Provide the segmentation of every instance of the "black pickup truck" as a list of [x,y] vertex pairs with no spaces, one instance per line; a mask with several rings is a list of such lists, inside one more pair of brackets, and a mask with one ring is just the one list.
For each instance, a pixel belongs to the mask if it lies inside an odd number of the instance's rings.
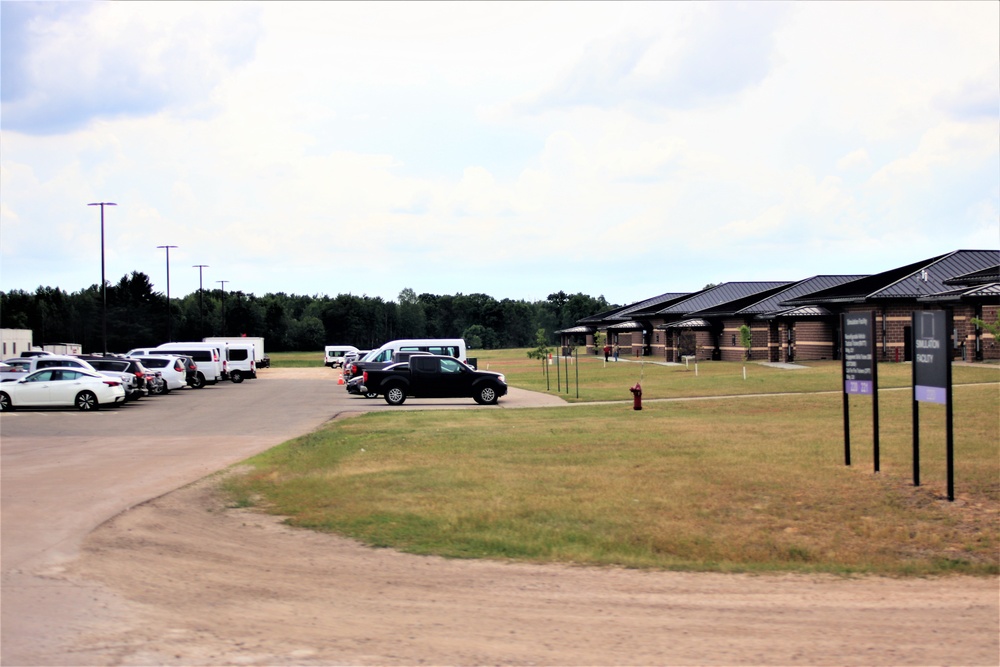
[[383,395],[388,405],[402,405],[407,397],[426,398],[446,398],[469,397],[481,404],[496,404],[499,398],[507,393],[506,379],[502,374],[486,371],[479,371],[452,357],[435,355],[412,356],[407,364],[397,364],[381,370],[370,369],[364,371],[360,394],[376,393]]

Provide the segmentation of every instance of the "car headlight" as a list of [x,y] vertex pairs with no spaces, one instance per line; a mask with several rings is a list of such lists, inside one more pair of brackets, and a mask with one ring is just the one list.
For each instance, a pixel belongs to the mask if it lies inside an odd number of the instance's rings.
[[502,373],[498,378],[500,382],[507,385],[505,377]]

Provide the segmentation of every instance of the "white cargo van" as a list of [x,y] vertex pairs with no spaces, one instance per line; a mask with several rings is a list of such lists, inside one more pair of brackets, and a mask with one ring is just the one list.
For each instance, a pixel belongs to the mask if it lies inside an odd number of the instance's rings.
[[325,346],[324,355],[324,365],[331,368],[341,367],[343,365],[344,355],[348,352],[359,352],[358,348],[348,345],[331,345]]
[[202,382],[208,384],[215,384],[224,379],[228,379],[227,360],[227,345],[223,343],[185,342],[175,342],[160,345],[150,351],[151,354],[170,352],[190,357],[194,360],[198,368],[198,379]]
[[451,356],[463,362],[467,362],[466,347],[464,339],[401,339],[386,343],[371,355],[367,356],[365,361],[376,362],[390,362],[394,361],[398,352],[407,351],[418,351],[436,355]]
[[229,378],[233,383],[241,383],[245,379],[256,379],[255,345],[248,343],[229,343],[227,351],[227,367]]

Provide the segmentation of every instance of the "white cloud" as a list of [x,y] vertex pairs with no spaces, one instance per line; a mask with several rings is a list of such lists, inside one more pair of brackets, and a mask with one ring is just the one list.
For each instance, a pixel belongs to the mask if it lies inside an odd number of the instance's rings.
[[[293,3],[95,5],[82,14],[107,45],[62,73],[32,70],[26,63],[58,64],[83,47],[83,38],[67,32],[68,15],[39,8],[50,34],[36,33],[15,85],[4,84],[0,203],[0,290],[54,283],[71,290],[97,282],[93,265],[98,221],[88,201],[118,201],[109,218],[109,276],[144,270],[159,284],[164,278],[162,244],[175,244],[172,294],[197,289],[196,263],[209,264],[204,280],[230,279],[229,289],[307,293],[353,292],[394,298],[403,287],[440,293],[475,292],[526,299],[555,291],[603,293],[615,302],[641,299],[637,267],[660,278],[656,293],[771,270],[781,279],[888,267],[998,234],[1000,164],[996,121],[998,44],[995,3],[954,4],[500,3],[484,4]],[[46,135],[7,114],[27,101],[59,100],[60,132]],[[112,76],[125,82],[122,95],[94,101],[83,93]],[[912,229],[927,239],[914,247],[896,243],[900,229]],[[871,243],[871,252],[849,253],[853,242]]]

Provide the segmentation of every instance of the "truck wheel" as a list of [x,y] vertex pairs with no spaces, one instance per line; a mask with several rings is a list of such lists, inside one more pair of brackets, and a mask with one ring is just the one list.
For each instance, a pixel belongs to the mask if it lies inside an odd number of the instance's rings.
[[205,384],[205,380],[204,375],[199,371],[195,376],[190,382],[190,386],[194,389],[199,389],[204,388]]
[[238,370],[230,371],[230,380],[234,383],[242,383],[244,379],[242,372]]
[[486,385],[479,388],[474,396],[474,400],[479,404],[488,405],[496,404],[499,397],[495,388],[491,385]]
[[401,386],[396,385],[391,387],[385,392],[384,399],[389,405],[398,406],[404,404],[407,395]]
[[0,411],[6,412],[7,411],[12,411],[14,407],[8,394],[4,392],[0,392]]

